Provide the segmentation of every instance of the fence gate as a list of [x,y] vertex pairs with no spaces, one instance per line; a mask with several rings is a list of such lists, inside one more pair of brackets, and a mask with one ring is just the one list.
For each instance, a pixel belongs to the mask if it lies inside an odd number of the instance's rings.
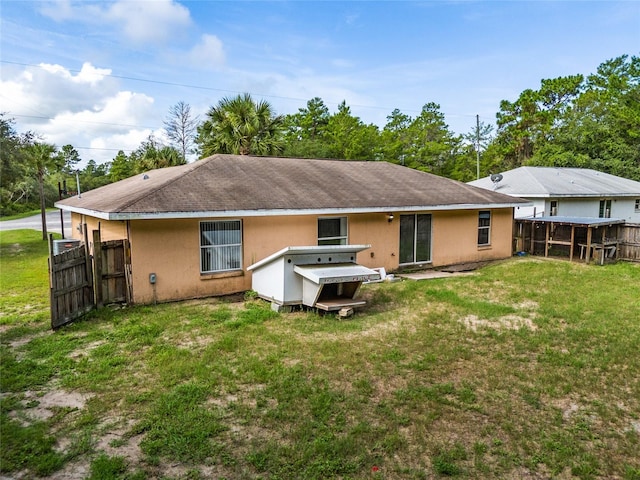
[[54,255],[53,246],[53,236],[50,234],[50,255],[49,262],[51,325],[54,329],[71,322],[95,308],[112,303],[131,303],[131,267],[129,242],[125,239],[101,242],[99,230],[93,230],[93,256],[89,252],[87,236],[83,245]]
[[105,304],[116,303],[129,303],[131,299],[130,282],[131,267],[129,242],[125,239],[100,242],[99,231],[95,230],[93,234],[94,262],[95,301],[98,308]]
[[67,250],[57,255],[53,255],[53,239],[50,235],[50,251],[49,266],[51,325],[53,329],[69,323],[95,308],[91,259],[85,245]]

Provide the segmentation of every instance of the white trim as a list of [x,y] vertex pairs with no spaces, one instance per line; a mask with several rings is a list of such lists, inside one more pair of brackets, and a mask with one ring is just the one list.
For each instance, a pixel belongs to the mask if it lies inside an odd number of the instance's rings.
[[248,210],[201,211],[183,212],[142,212],[138,213],[106,212],[93,210],[56,203],[53,205],[57,208],[106,220],[141,220],[164,219],[221,218],[256,217],[279,216],[314,215],[338,216],[347,214],[366,213],[386,213],[393,211],[399,213],[468,210],[511,208],[521,206],[531,206],[532,202],[522,203],[511,203],[465,204],[404,206],[329,208],[330,209],[292,209]]

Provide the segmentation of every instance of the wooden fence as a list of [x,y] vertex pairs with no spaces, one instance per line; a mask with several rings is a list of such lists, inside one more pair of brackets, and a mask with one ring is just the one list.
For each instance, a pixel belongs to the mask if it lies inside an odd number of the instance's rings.
[[619,245],[618,258],[631,261],[640,262],[640,224],[625,224],[619,227],[618,244]]
[[71,322],[93,309],[95,305],[94,296],[92,267],[88,252],[85,245],[67,250],[57,255],[53,255],[52,244],[52,236],[50,236],[50,256],[49,265],[51,325],[54,329]]
[[84,245],[53,255],[53,237],[50,235],[50,255],[49,264],[51,323],[53,330],[71,322],[95,308],[114,303],[131,303],[131,272],[130,249],[128,239],[101,242],[99,230],[95,230],[92,237],[93,255],[91,255],[90,248],[86,234]]

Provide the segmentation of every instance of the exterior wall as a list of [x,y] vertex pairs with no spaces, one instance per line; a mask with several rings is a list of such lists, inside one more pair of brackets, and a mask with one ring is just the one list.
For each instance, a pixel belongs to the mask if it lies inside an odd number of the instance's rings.
[[115,221],[103,220],[93,217],[87,216],[72,212],[71,217],[71,229],[73,238],[83,241],[84,235],[80,226],[86,224],[89,242],[92,242],[92,231],[100,229],[101,233],[101,238],[103,241],[124,239],[128,238],[127,231],[127,221]]
[[511,256],[513,251],[512,243],[513,233],[513,209],[493,209],[491,215],[490,245],[477,245],[478,235],[478,210],[446,212],[434,212],[432,219],[432,265],[436,267],[463,263],[485,261],[507,258]]
[[533,202],[533,206],[528,206],[516,207],[514,211],[514,217],[519,218],[530,217],[535,215],[540,216],[548,213],[550,209],[549,205],[545,205],[545,199],[536,199],[528,198],[527,200]]
[[546,215],[551,211],[551,201],[554,200],[558,202],[557,216],[583,217],[591,217],[595,218],[599,217],[599,206],[601,200],[611,200],[611,208],[610,217],[622,219],[629,223],[640,223],[640,211],[635,212],[635,202],[636,198],[614,198],[609,197],[583,198],[554,198],[545,199],[533,198],[527,198],[534,203],[533,207],[520,207],[515,210],[515,218],[521,218],[533,215],[533,210],[535,207],[537,216]]
[[[213,274],[200,274],[200,219],[158,220],[129,220],[129,239],[131,243],[133,298],[134,303],[148,303],[229,294],[251,289],[251,272],[246,271],[247,267],[288,246],[317,245],[317,216],[251,217],[242,219],[243,237],[242,271]],[[492,209],[490,246],[477,246],[478,222],[478,210],[425,212],[432,214],[432,262],[424,266],[440,266],[505,258],[512,254],[513,209]],[[395,218],[389,223],[387,214],[380,213],[348,215],[348,244],[371,244],[371,248],[358,254],[357,262],[370,268],[383,267],[388,271],[398,270],[400,212],[392,212]],[[127,238],[127,222],[100,222],[103,239]],[[86,218],[89,231],[98,227],[98,220]],[[79,238],[76,226],[82,219],[74,214],[72,220],[75,236]],[[152,285],[149,279],[151,273],[156,274],[156,283]]]

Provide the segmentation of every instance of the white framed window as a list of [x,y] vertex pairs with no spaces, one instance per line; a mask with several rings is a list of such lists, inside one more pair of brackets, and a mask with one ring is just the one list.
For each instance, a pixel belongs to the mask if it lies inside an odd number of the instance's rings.
[[609,199],[605,200],[601,200],[599,206],[599,218],[610,218],[611,216],[611,201],[612,200]]
[[556,200],[551,200],[550,203],[550,216],[557,216],[558,208],[558,201]]
[[200,222],[200,270],[202,274],[240,270],[242,267],[242,225],[240,220],[225,220],[223,221],[206,221]]
[[481,246],[490,245],[490,239],[491,217],[491,211],[479,211],[478,218],[478,245]]
[[348,240],[347,223],[347,217],[322,217],[318,219],[318,245],[346,245]]
[[636,199],[635,202],[635,211],[636,213],[640,213],[640,199]]

